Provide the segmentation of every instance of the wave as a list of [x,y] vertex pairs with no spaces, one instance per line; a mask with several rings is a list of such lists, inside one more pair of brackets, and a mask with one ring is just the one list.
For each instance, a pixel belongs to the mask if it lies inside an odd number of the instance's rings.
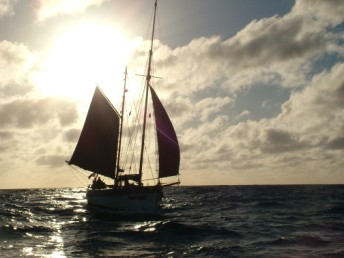
[[319,236],[315,235],[296,235],[292,236],[282,236],[274,240],[265,242],[260,242],[257,244],[261,244],[266,245],[266,244],[274,246],[277,245],[281,245],[290,246],[294,245],[306,246],[314,248],[318,247],[319,248],[331,244],[331,241],[326,240],[323,238]]
[[28,234],[35,234],[40,233],[38,234],[46,233],[50,233],[55,231],[54,229],[49,226],[42,226],[36,225],[38,226],[22,226],[6,225],[2,225],[4,226],[0,226],[0,238],[4,239],[22,237]]
[[1,257],[18,257],[16,251],[32,245],[32,256],[47,256],[56,251],[68,257],[122,256],[175,257],[297,257],[307,254],[316,257],[344,257],[342,245],[344,226],[343,220],[344,208],[343,198],[344,194],[344,186],[328,186],[324,187],[308,186],[242,186],[216,187],[172,187],[166,190],[164,200],[164,215],[155,217],[145,216],[115,216],[111,214],[99,214],[88,208],[85,199],[85,190],[62,189],[12,190],[1,191],[0,200],[0,247]]
[[343,215],[344,213],[344,203],[338,203],[340,204],[335,204],[331,205],[328,209],[327,207],[327,213],[330,214],[338,214]]
[[[216,236],[233,238],[242,237],[242,236],[239,232],[222,227],[217,227],[210,225],[209,226],[205,225],[187,225],[179,222],[173,221],[162,221],[154,224],[155,231],[160,233],[167,234],[175,235],[180,237],[197,238],[208,237],[210,238]],[[143,227],[139,229],[147,230]],[[152,227],[149,224],[148,227]]]

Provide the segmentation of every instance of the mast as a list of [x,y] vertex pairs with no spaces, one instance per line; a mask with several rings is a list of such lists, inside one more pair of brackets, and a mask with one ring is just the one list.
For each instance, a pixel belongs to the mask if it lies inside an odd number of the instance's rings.
[[126,87],[127,75],[127,67],[125,68],[124,77],[124,82],[123,91],[122,102],[120,119],[121,121],[120,125],[119,138],[118,150],[117,157],[117,164],[115,178],[115,186],[117,186],[118,181],[118,177],[120,170],[121,172],[120,164],[121,146],[122,140],[122,136],[124,117],[125,99],[125,94],[127,91]]
[[141,185],[142,171],[143,161],[144,147],[145,141],[146,121],[147,113],[148,93],[150,84],[151,74],[151,67],[153,51],[152,52],[153,46],[154,35],[155,29],[155,24],[157,5],[157,0],[155,0],[154,9],[154,14],[152,31],[151,38],[151,42],[149,54],[148,67],[146,77],[145,99],[144,111],[143,130],[142,134],[141,151],[140,155],[139,176],[139,185]]

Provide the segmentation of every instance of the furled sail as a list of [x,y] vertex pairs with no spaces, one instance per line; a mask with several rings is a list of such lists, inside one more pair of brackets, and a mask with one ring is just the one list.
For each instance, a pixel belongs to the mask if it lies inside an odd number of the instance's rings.
[[157,135],[158,148],[159,158],[159,178],[174,176],[179,174],[180,156],[180,151],[177,137],[174,128],[166,111],[153,88],[150,87],[152,98],[154,111],[155,115],[155,119]]
[[116,158],[119,130],[120,116],[108,100],[103,94],[98,87],[96,87],[89,109],[79,140],[69,164],[73,164],[90,171],[112,178],[114,178],[114,173],[116,165]]

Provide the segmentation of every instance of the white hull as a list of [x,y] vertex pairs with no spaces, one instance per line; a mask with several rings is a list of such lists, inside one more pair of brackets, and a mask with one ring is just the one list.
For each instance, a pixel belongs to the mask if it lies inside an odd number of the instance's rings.
[[98,189],[94,190],[92,189],[88,189],[87,194],[87,201],[89,206],[96,209],[103,211],[124,215],[125,214],[160,214],[161,210],[160,206],[162,195],[161,188],[144,188],[124,189]]

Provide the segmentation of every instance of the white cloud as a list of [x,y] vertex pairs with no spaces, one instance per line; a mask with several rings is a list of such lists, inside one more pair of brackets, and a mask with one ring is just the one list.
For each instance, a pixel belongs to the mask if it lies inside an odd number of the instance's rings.
[[0,18],[4,16],[14,15],[14,11],[13,8],[17,0],[0,0]]
[[[275,16],[252,22],[230,39],[223,40],[219,37],[194,39],[189,45],[167,51],[168,57],[166,62],[174,68],[175,80],[170,82],[184,100],[183,104],[197,112],[200,123],[196,123],[192,112],[187,116],[183,116],[184,125],[193,120],[194,127],[185,130],[181,135],[182,153],[183,169],[193,169],[199,171],[230,171],[227,175],[244,171],[255,178],[259,175],[276,173],[275,183],[282,177],[286,182],[304,182],[304,180],[315,183],[344,181],[343,141],[344,129],[344,64],[339,62],[329,70],[325,70],[317,74],[312,74],[312,69],[316,62],[328,54],[343,55],[343,33],[330,31],[333,27],[344,21],[342,1],[320,1],[318,6],[311,1],[298,1],[290,13],[282,17]],[[212,117],[206,114],[216,107],[210,104],[214,99],[211,94],[227,93],[228,97],[233,100],[237,94],[258,84],[271,84],[277,87],[293,88],[289,100],[282,105],[280,114],[275,117],[233,124],[231,118],[223,115],[224,105]],[[248,111],[243,111],[236,118],[248,115]]]
[[[344,64],[337,64],[331,71],[322,73],[314,77],[312,81],[308,83],[303,91],[293,94],[283,107],[283,111],[279,116],[269,119],[264,119],[257,121],[248,121],[233,125],[229,125],[228,120],[222,121],[221,125],[212,121],[196,129],[191,129],[183,134],[182,140],[190,145],[183,154],[188,163],[199,169],[211,169],[235,171],[243,170],[255,173],[260,173],[264,170],[273,173],[278,173],[286,179],[291,177],[290,173],[293,169],[299,171],[300,175],[311,177],[314,175],[314,182],[320,183],[325,175],[321,175],[325,170],[329,178],[334,174],[343,181],[343,162],[342,158],[344,147],[343,143],[344,127],[344,90]],[[215,130],[204,129],[210,125],[214,125]],[[201,149],[205,151],[196,152]]]
[[72,14],[85,11],[89,6],[95,5],[99,5],[106,0],[72,0],[74,1],[66,0],[39,0],[37,6],[37,20],[40,22],[58,15],[65,14]]
[[29,80],[30,74],[32,72],[36,69],[35,67],[36,55],[28,50],[27,46],[17,43],[10,42],[5,40],[0,42],[0,75],[1,79],[0,84],[0,96],[4,97],[5,96],[21,95],[26,93],[30,91],[32,87]]
[[[319,0],[297,0],[294,7],[292,11],[292,15],[297,15],[301,16],[305,19],[315,22],[322,27],[328,26],[329,25],[333,26],[343,21],[344,6],[343,1],[339,0],[329,0],[325,1]],[[320,27],[314,26],[310,26],[314,29],[318,29]]]
[[218,114],[224,107],[228,105],[231,101],[229,97],[218,97],[216,98],[207,98],[200,100],[202,101],[197,102],[193,109],[194,113],[194,115],[198,117],[201,122],[205,122],[210,120],[210,116]]
[[70,124],[76,120],[77,115],[76,110],[76,106],[68,100],[55,97],[37,97],[34,86],[30,79],[33,73],[36,72],[40,65],[35,54],[30,51],[25,45],[14,43],[7,41],[0,41],[0,75],[2,79],[0,83],[0,96],[2,96],[0,111],[0,122],[3,128],[9,127],[30,128],[34,125],[40,126],[45,123],[56,117],[62,126]]
[[236,119],[238,119],[249,116],[250,114],[251,113],[247,110],[242,111],[238,116],[237,114]]
[[313,77],[312,81],[309,84],[304,90],[293,94],[289,100],[283,105],[281,114],[279,115],[277,123],[301,131],[317,133],[326,130],[326,133],[334,132],[338,130],[342,130],[342,126],[340,126],[341,116],[343,115],[344,99],[344,63],[339,63],[333,67],[331,71],[327,72],[325,71]]
[[[280,85],[289,88],[304,87],[312,70],[314,62],[328,53],[343,55],[343,47],[340,43],[343,39],[343,33],[332,34],[328,29],[344,21],[344,17],[341,11],[344,7],[343,1],[323,1],[317,6],[311,1],[298,1],[291,12],[282,17],[276,16],[252,21],[234,36],[223,41],[221,37],[203,38],[195,39],[187,45],[173,50],[166,50],[167,56],[165,62],[169,65],[174,66],[179,63],[184,64],[174,71],[174,87],[188,94],[208,88],[215,84],[222,87],[230,92],[237,92],[245,88],[249,88],[258,83]],[[185,85],[192,85],[192,87],[185,87]]]
[[[0,161],[2,176],[6,179],[0,184],[0,188],[5,187],[15,187],[15,181],[13,181],[13,170],[16,170],[17,176],[21,178],[27,177],[29,171],[38,173],[39,169],[34,167],[35,159],[40,164],[50,164],[51,168],[55,168],[59,156],[66,156],[66,148],[70,148],[67,139],[63,137],[64,130],[74,126],[78,120],[77,103],[70,100],[59,97],[48,96],[44,97],[40,96],[35,84],[31,80],[32,74],[38,71],[41,61],[36,54],[29,50],[27,46],[20,44],[7,41],[0,41],[0,73],[1,77],[0,88],[0,133],[1,145],[0,150],[1,156]],[[36,184],[42,184],[43,180],[39,179]],[[48,180],[45,174],[42,178]],[[38,151],[43,149],[43,154]],[[61,149],[56,146],[63,146]],[[24,186],[25,182],[20,185]]]

